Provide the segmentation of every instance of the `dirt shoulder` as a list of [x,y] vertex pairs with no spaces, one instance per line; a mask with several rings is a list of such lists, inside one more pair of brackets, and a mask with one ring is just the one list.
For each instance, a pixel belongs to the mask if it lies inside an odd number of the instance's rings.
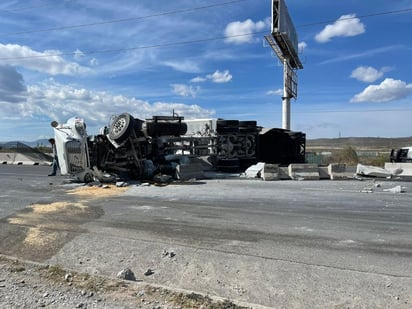
[[69,271],[57,266],[43,265],[14,259],[0,255],[0,308],[38,308],[42,307],[59,308],[153,308],[160,309],[167,308],[172,309],[183,308],[207,308],[220,309],[227,308],[235,309],[246,308],[225,300],[217,300],[200,294],[180,291],[172,291],[162,287],[158,287],[141,282],[107,278]]

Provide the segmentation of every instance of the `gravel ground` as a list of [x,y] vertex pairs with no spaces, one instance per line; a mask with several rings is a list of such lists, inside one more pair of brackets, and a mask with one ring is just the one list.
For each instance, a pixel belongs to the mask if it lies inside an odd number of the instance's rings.
[[198,308],[229,309],[248,308],[236,305],[226,300],[213,300],[207,296],[194,293],[172,291],[161,287],[150,286],[142,282],[135,282],[117,279],[112,279],[67,271],[57,266],[41,265],[12,259],[8,257],[0,256],[0,308],[6,309],[11,308],[116,308],[173,309]]

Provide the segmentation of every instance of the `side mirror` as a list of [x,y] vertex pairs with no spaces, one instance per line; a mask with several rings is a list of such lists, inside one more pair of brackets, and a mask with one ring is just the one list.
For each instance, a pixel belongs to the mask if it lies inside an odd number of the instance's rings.
[[51,124],[52,127],[55,128],[58,126],[58,122],[56,121],[52,121]]

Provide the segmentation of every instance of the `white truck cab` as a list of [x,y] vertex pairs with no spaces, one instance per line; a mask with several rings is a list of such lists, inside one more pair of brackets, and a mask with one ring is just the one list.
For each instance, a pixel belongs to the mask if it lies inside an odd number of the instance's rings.
[[71,117],[64,125],[54,121],[50,124],[54,129],[56,147],[61,175],[72,175],[82,173],[90,168],[87,140],[87,135],[86,126],[82,118],[75,117]]

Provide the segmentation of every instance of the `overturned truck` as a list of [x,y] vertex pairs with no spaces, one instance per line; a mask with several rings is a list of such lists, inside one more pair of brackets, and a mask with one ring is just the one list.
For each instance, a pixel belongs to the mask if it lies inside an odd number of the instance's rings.
[[111,118],[108,126],[102,128],[98,135],[88,135],[86,129],[86,123],[78,117],[71,118],[63,125],[53,120],[52,125],[55,135],[57,154],[62,175],[74,175],[84,182],[90,182],[96,179],[103,181],[112,181],[117,178],[130,179],[151,180],[156,174],[164,174],[176,178],[176,168],[182,164],[190,164],[190,159],[194,157],[200,157],[217,171],[237,173],[258,162],[286,165],[293,163],[304,163],[306,138],[304,133],[274,128],[266,129],[258,126],[256,121],[248,121],[213,119],[205,119],[185,120],[180,116],[154,116],[150,119],[141,120],[128,113],[123,113]]

